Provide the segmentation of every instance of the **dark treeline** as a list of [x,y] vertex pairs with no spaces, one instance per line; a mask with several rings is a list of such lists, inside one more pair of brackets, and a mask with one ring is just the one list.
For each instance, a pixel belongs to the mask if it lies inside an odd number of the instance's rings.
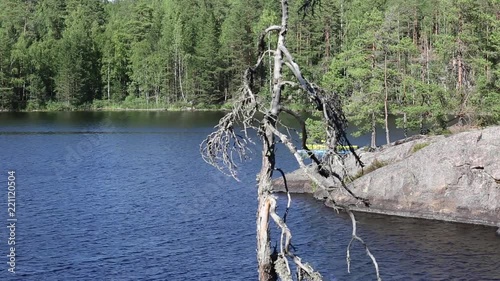
[[[279,1],[262,0],[116,0],[112,2],[97,0],[1,0],[0,8],[0,108],[14,110],[47,108],[57,103],[62,110],[95,105],[143,102],[151,106],[188,105],[203,107],[222,104],[231,99],[240,85],[242,70],[255,61],[256,37],[267,26],[278,22]],[[500,22],[500,5],[498,0],[431,0],[415,1],[393,0],[323,0],[314,14],[304,17],[296,13],[302,1],[290,1],[292,8],[288,44],[307,77],[343,95],[352,121],[368,132],[374,124],[383,124],[386,114],[401,115],[401,127],[418,128],[430,125],[445,127],[450,115],[483,123],[495,123],[500,114]],[[298,93],[290,91],[287,95],[292,104],[306,103]],[[267,88],[264,78],[261,87]],[[267,76],[265,68],[261,75]]]

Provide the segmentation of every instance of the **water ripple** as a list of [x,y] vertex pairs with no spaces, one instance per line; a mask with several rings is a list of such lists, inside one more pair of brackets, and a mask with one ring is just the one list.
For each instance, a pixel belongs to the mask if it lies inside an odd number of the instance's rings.
[[[162,128],[157,120],[154,128],[144,124],[136,128],[128,125],[125,120],[113,129],[85,120],[90,124],[74,126],[77,130],[65,125],[44,124],[44,132],[37,132],[35,128],[6,128],[0,135],[1,158],[4,169],[16,168],[18,175],[19,229],[16,238],[20,240],[17,280],[180,280],[255,280],[256,272],[255,241],[255,176],[258,171],[258,160],[243,164],[240,173],[241,183],[235,182],[204,163],[199,155],[199,144],[213,126],[179,128],[171,124]],[[500,239],[494,235],[494,229],[485,227],[363,214],[358,214],[359,232],[377,257],[384,280],[500,280]],[[294,195],[289,220],[297,253],[320,270],[326,280],[373,280],[373,268],[360,245],[354,247],[352,261],[353,274],[348,274],[345,262],[345,250],[350,236],[350,220],[345,214],[338,214],[307,196]],[[100,135],[86,151],[80,146],[93,135]],[[292,157],[278,163],[284,170],[291,170]],[[285,198],[279,196],[279,212],[283,211]],[[0,280],[11,280],[4,269],[0,274]],[[270,233],[277,238],[280,234],[273,225]],[[0,243],[0,252],[7,252],[6,243]]]

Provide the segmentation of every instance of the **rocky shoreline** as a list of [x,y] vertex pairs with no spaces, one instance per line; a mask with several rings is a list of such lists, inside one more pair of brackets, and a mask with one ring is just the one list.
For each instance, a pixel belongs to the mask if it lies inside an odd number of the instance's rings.
[[[479,130],[464,132],[448,136],[418,136],[381,147],[372,152],[361,149],[357,151],[365,165],[363,169],[355,164],[354,157],[348,155],[345,160],[346,171],[354,178],[346,185],[357,195],[370,200],[370,207],[366,207],[351,196],[345,190],[332,180],[324,180],[325,185],[333,188],[331,192],[317,191],[304,172],[300,169],[287,175],[288,186],[291,193],[312,193],[317,199],[324,200],[327,206],[331,206],[334,199],[337,203],[351,205],[353,210],[399,216],[440,220],[500,227],[500,125]],[[284,192],[283,180],[277,178],[274,183],[274,192]],[[309,169],[316,169],[312,165]],[[500,228],[496,233],[500,235]]]

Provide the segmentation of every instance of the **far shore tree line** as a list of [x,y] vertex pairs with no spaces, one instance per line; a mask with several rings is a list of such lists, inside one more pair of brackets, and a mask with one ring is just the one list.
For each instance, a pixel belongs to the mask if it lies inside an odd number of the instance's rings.
[[[279,1],[259,0],[114,0],[1,0],[0,5],[0,110],[68,110],[82,108],[96,109],[116,106],[160,108],[173,106],[203,108],[216,107],[231,102],[240,85],[244,69],[256,60],[256,39],[263,28],[279,19]],[[388,114],[396,115],[399,127],[408,129],[445,128],[452,119],[479,125],[499,123],[500,115],[500,4],[497,0],[429,0],[415,1],[393,0],[333,0],[321,2],[313,16],[303,17],[296,12],[289,13],[288,45],[306,76],[323,88],[334,91],[341,95],[349,120],[364,132],[370,132],[378,125],[386,125]],[[260,74],[260,85],[270,97],[271,90],[265,81],[271,71],[272,58],[268,57]],[[283,96],[298,109],[307,103],[307,98],[289,89]],[[302,1],[290,1],[290,10],[298,11]]]

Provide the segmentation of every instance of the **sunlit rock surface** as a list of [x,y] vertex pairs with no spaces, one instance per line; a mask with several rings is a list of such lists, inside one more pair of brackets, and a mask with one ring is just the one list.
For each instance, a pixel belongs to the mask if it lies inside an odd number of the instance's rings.
[[[449,136],[421,137],[405,142],[397,142],[370,152],[359,150],[359,154],[365,165],[365,171],[377,161],[380,168],[362,175],[347,185],[356,195],[369,199],[371,204],[369,208],[358,202],[336,183],[326,180],[325,184],[334,188],[330,194],[318,191],[304,173],[299,170],[287,176],[290,192],[314,193],[317,198],[326,200],[326,205],[331,205],[332,199],[341,204],[353,204],[356,210],[394,215],[435,219],[479,224],[500,226],[500,127],[496,126],[480,130],[465,132]],[[349,156],[345,160],[347,169],[351,175],[360,175],[361,168],[355,164],[353,157]],[[283,191],[282,180],[275,180],[275,191]]]

